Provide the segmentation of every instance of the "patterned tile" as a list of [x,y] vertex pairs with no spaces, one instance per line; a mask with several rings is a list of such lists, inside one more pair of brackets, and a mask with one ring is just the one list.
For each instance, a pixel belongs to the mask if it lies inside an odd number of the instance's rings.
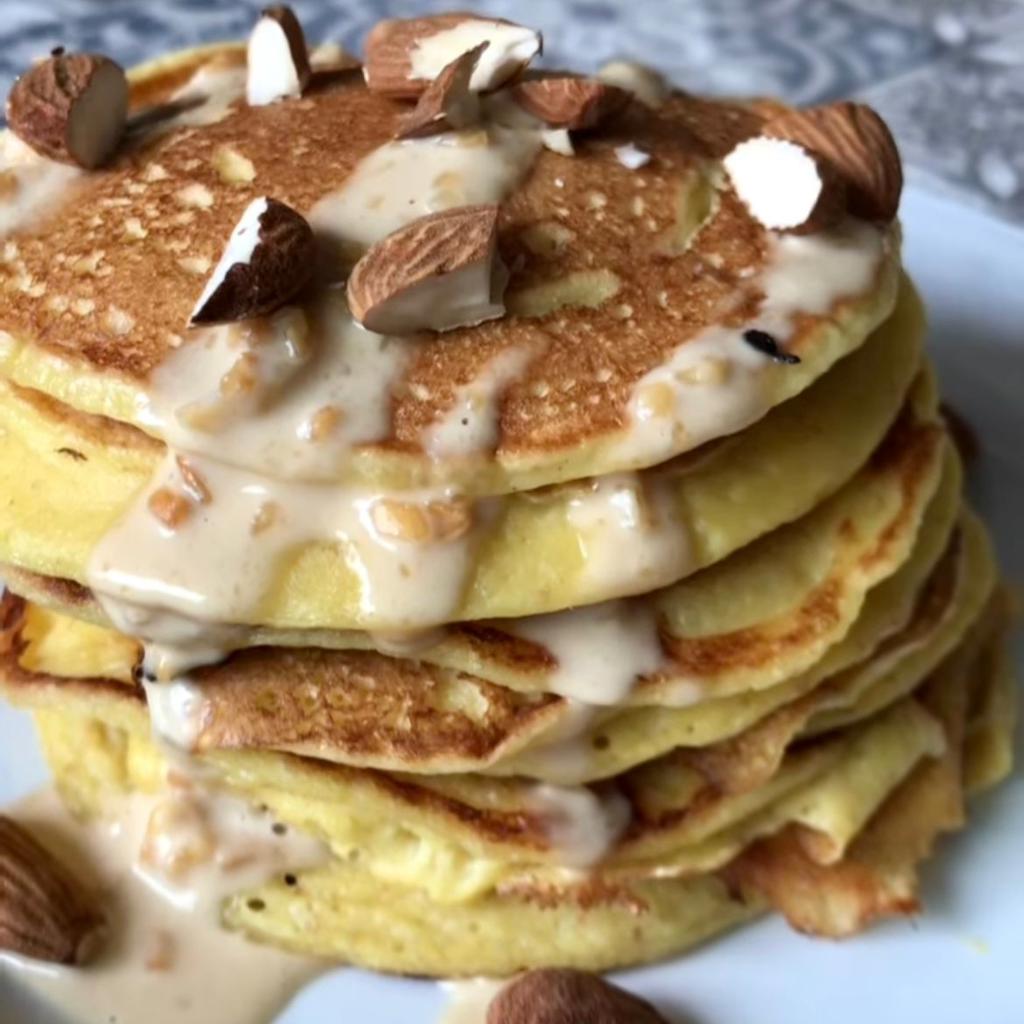
[[[354,50],[378,18],[460,7],[511,17],[545,30],[547,63],[592,68],[613,57],[641,59],[661,69],[685,88],[732,93],[777,93],[802,104],[857,93],[877,104],[892,122],[913,175],[964,193],[1002,215],[1024,223],[1024,0],[561,0],[356,0],[292,0],[312,38],[338,40]],[[106,52],[129,64],[174,47],[245,34],[261,4],[253,0],[21,0],[4,0],[0,31],[0,90],[5,92],[17,71],[57,44]]]

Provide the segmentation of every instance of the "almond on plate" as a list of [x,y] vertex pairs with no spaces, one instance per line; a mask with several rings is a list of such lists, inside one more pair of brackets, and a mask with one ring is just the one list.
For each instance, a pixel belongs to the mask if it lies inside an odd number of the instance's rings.
[[665,1020],[649,1003],[605,981],[598,975],[572,969],[539,969],[525,973],[501,989],[488,1008],[485,1024],[603,1024],[666,1024]]
[[66,868],[25,829],[9,817],[0,816],[0,948],[29,958],[69,965],[85,963],[95,951],[105,922],[104,915]]

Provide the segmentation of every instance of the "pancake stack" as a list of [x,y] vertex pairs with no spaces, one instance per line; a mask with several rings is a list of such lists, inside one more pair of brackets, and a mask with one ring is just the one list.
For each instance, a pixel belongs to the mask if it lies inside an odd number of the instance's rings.
[[131,791],[170,801],[241,800],[325,844],[323,862],[236,892],[222,905],[222,923],[262,943],[401,973],[496,976],[546,964],[601,970],[665,957],[771,908],[813,935],[848,936],[881,916],[918,910],[916,869],[939,835],[964,824],[965,798],[1008,772],[1014,696],[1001,644],[1008,617],[985,531],[961,499],[962,465],[940,413],[919,300],[900,268],[898,152],[873,111],[850,103],[797,112],[775,102],[708,100],[672,91],[642,68],[614,64],[595,80],[529,70],[541,41],[530,29],[462,14],[381,23],[369,36],[362,65],[334,51],[308,52],[288,9],[269,9],[249,42],[174,55],[130,72],[127,120],[110,128],[95,110],[117,111],[116,65],[91,55],[57,55],[24,76],[10,98],[0,205],[0,559],[6,581],[1,685],[9,700],[32,709],[60,792],[78,815],[109,815]]

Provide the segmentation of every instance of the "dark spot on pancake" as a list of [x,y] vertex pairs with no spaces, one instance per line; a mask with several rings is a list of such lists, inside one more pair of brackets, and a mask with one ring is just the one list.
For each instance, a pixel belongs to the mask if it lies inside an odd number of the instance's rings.
[[787,364],[797,364],[801,362],[800,356],[786,352],[780,349],[775,338],[767,332],[757,329],[748,329],[743,334],[743,340],[753,348],[777,362]]
[[248,900],[246,904],[249,909],[254,912],[260,912],[267,908],[264,900],[257,898],[253,898]]
[[597,750],[607,750],[610,745],[610,741],[608,737],[604,735],[599,735],[593,739],[593,747]]
[[275,822],[272,826],[272,830],[275,835],[282,836],[287,833],[287,826],[279,822]]
[[289,873],[284,875],[283,879],[286,885],[292,887],[296,886],[298,884],[298,880],[296,875]]
[[87,461],[87,456],[83,453],[71,447],[61,447],[56,450],[59,454],[67,455],[76,461]]

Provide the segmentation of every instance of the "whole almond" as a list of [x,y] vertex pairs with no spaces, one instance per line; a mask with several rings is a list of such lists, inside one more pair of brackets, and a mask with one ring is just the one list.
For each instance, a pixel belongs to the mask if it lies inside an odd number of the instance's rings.
[[603,121],[624,109],[631,100],[630,94],[624,90],[597,80],[579,77],[564,76],[539,78],[520,82],[512,88],[512,97],[518,105],[550,127],[576,131],[594,128]]
[[886,123],[870,106],[846,101],[791,112],[770,120],[762,130],[762,134],[795,142],[828,161],[846,183],[848,209],[853,215],[869,220],[888,222],[896,217],[903,184],[902,166],[897,146]]
[[403,335],[425,330],[442,331],[475,324],[503,315],[502,295],[508,277],[496,251],[498,204],[459,207],[425,216],[396,231],[372,247],[354,267],[346,288],[352,315],[369,330],[383,334]]
[[64,866],[26,830],[9,817],[0,816],[0,948],[34,959],[69,965],[85,963],[96,949],[105,917]]
[[665,1019],[647,1002],[605,981],[597,975],[571,969],[542,969],[528,972],[513,981],[499,992],[488,1008],[485,1024],[666,1024]]
[[312,229],[300,214],[285,204],[268,197],[262,197],[250,203],[235,227],[224,251],[193,311],[190,321],[192,325],[232,322],[269,314],[287,304],[310,280],[314,268],[316,247]]
[[55,53],[51,57],[38,63],[15,82],[8,97],[6,112],[8,121],[15,134],[40,154],[61,162],[75,164],[90,169],[104,164],[114,153],[125,130],[129,90],[123,68],[102,55]]
[[415,108],[400,118],[397,138],[421,137],[450,130],[468,127],[478,119],[480,107],[478,96],[469,89],[470,79],[481,55],[489,44],[483,43],[453,60],[420,96]]
[[[483,42],[489,43],[487,58],[476,71],[472,84],[474,91],[485,91],[499,87],[520,73],[543,48],[540,34],[504,19],[482,17],[471,13],[451,13],[405,19],[387,19],[377,24],[367,38],[364,49],[364,76],[368,87],[373,91],[397,98],[414,98],[423,93],[434,78],[463,52]],[[427,40],[462,26],[469,26],[477,37],[464,42],[453,41],[453,47],[430,74],[420,74],[415,67],[417,52]]]

